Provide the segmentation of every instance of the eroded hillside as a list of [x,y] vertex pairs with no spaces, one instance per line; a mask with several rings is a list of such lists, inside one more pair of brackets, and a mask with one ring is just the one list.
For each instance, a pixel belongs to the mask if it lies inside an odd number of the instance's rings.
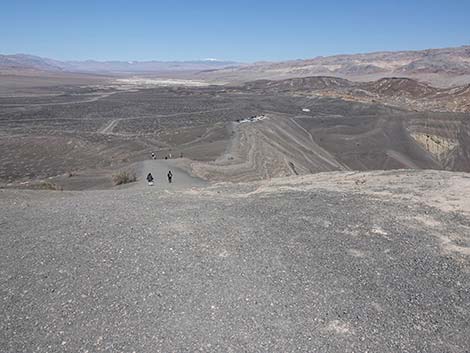
[[318,114],[313,104],[308,115],[291,115],[272,112],[262,116],[261,120],[233,123],[231,127],[231,140],[224,155],[215,161],[181,161],[181,165],[195,175],[204,179],[214,181],[243,181],[264,179],[292,175],[303,175],[325,171],[346,170],[421,169],[440,169],[460,171],[470,171],[469,116],[465,114],[392,112],[388,114],[370,115],[358,112],[354,114]]
[[384,78],[377,81],[363,82],[354,82],[339,78],[325,76],[327,77],[312,77],[298,78],[276,81],[263,80],[246,83],[244,86],[247,90],[257,92],[266,92],[299,96],[316,96],[341,98],[347,100],[369,103],[380,103],[418,111],[470,112],[470,85],[448,88],[438,88],[407,78],[400,77],[390,78]]

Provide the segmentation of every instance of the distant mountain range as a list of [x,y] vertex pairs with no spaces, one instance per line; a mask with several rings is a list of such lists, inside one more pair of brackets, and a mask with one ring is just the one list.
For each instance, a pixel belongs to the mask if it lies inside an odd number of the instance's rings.
[[31,71],[58,72],[89,73],[98,74],[138,74],[168,72],[173,72],[188,71],[195,72],[207,70],[215,70],[225,68],[238,66],[238,63],[229,61],[221,61],[212,59],[189,61],[97,61],[93,60],[79,61],[62,61],[23,54],[17,54],[13,55],[0,55],[0,72],[6,73],[11,72]]
[[310,59],[279,62],[263,62],[231,68],[226,68],[209,73],[199,74],[207,79],[216,79],[231,82],[235,81],[244,82],[259,79],[277,80],[300,77],[323,76],[331,76],[349,79],[355,81],[371,81],[386,77],[410,77],[438,86],[449,86],[470,83],[470,45],[454,48],[434,49],[415,51],[378,52],[374,53],[320,57]]
[[319,57],[311,59],[276,62],[262,62],[250,64],[243,64],[231,61],[221,61],[212,59],[193,61],[173,61],[169,62],[159,61],[61,61],[23,54],[11,55],[0,55],[0,73],[20,73],[24,71],[53,72],[67,72],[112,75],[180,75],[216,82],[246,82],[261,79],[278,80],[303,77],[320,76],[330,76],[348,79],[354,81],[373,81],[386,77],[408,77],[437,86],[445,87],[462,85],[470,83],[470,45],[462,47],[413,51],[379,52],[373,53]]

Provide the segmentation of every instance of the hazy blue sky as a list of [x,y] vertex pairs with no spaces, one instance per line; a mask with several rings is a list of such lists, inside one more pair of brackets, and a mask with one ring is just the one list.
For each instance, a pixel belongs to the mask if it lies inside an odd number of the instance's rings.
[[0,0],[0,53],[28,53],[60,59],[175,60],[213,58],[247,61],[294,59],[342,53],[352,53],[385,50],[419,49],[470,44],[470,0],[423,1],[411,0],[388,0],[331,1],[295,0],[286,1],[262,0],[213,1],[103,0]]

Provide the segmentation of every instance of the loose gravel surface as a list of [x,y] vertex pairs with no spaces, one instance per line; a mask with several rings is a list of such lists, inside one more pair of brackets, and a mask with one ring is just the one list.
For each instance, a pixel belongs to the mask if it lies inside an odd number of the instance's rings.
[[[284,179],[283,185],[249,184],[224,184],[177,190],[135,187],[121,190],[70,192],[0,190],[0,352],[381,352],[469,352],[470,341],[470,216],[464,211],[447,211],[413,199],[410,186],[425,180],[428,192],[442,183],[464,181],[464,176],[423,172],[407,176],[400,172],[388,172],[388,176],[403,179],[402,187],[384,185],[382,192],[368,193],[368,184],[379,176],[364,173],[349,185],[340,186],[341,173],[324,174],[308,179]],[[470,189],[464,188],[456,198],[469,199]],[[333,184],[331,188],[325,187],[327,178]]]

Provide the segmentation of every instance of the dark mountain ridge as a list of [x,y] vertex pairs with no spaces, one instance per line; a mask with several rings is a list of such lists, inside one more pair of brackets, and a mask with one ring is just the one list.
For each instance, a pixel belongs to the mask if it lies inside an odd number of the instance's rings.
[[470,112],[470,84],[449,88],[442,88],[434,87],[416,80],[404,77],[398,77],[382,78],[378,80],[369,82],[355,82],[342,78],[327,76],[314,76],[312,77],[295,78],[275,81],[271,80],[259,80],[243,84],[244,88],[251,91],[266,92],[299,96],[325,96],[338,97],[350,100],[365,102],[378,102],[418,110],[465,112]]

